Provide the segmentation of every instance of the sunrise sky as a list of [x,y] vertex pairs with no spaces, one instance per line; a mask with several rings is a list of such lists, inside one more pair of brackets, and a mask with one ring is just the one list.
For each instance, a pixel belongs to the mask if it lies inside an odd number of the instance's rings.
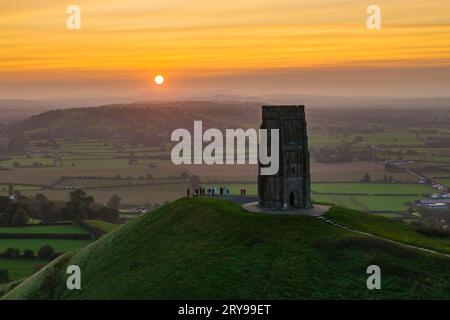
[[[450,0],[379,0],[375,1],[269,0],[96,0],[52,1],[0,0],[0,98],[40,99],[63,98],[116,97],[125,96],[141,98],[223,94],[256,95],[260,93],[288,94],[403,96],[450,96]],[[377,31],[366,29],[366,7],[376,3],[382,10],[382,29]],[[81,30],[67,30],[66,25],[66,9],[71,3],[81,7]],[[157,73],[165,76],[164,85],[156,86],[152,80]]]

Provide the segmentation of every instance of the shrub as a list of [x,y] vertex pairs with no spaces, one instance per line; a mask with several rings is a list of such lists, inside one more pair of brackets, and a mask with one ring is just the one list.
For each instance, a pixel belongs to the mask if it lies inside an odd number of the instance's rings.
[[38,257],[42,259],[50,259],[54,256],[55,252],[53,248],[49,245],[45,245],[39,249],[38,253]]
[[24,225],[28,223],[29,219],[25,211],[21,210],[17,210],[14,214],[11,221],[13,225]]
[[92,236],[96,239],[100,238],[103,235],[107,232],[97,227],[91,225],[87,223],[82,220],[78,220],[80,221],[77,221],[79,225],[88,230]]
[[120,213],[118,210],[110,207],[100,207],[95,213],[95,217],[100,220],[108,221],[109,222],[116,223],[119,221]]
[[8,248],[3,252],[2,256],[6,258],[16,258],[20,256],[20,250],[16,248]]
[[29,249],[25,249],[22,256],[24,258],[30,259],[35,258],[35,255],[33,251]]

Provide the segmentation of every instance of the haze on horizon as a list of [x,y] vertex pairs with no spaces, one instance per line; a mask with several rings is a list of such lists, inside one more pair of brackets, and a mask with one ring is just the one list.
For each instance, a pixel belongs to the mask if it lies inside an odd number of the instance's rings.
[[[100,0],[95,2],[84,0],[73,2],[81,7],[81,30],[67,30],[66,25],[68,3],[53,1],[0,0],[0,99],[83,99],[106,98],[160,99],[204,95],[233,95],[256,96],[263,94],[286,94],[358,96],[413,97],[449,96],[450,80],[450,2],[443,0],[420,1],[416,0],[381,0],[376,2],[382,9],[382,30],[375,31],[366,29],[367,8],[372,2],[353,0],[322,1],[314,0],[250,0],[246,1],[160,0],[151,1],[137,0]],[[152,82],[155,74],[162,74],[166,79],[165,85],[157,86]]]

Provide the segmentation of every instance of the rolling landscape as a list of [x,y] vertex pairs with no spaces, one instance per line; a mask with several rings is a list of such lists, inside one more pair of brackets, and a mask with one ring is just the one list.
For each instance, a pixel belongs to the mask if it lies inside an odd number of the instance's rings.
[[[258,102],[185,101],[181,102],[100,106],[93,108],[72,108],[41,113],[24,119],[11,121],[2,126],[3,145],[0,161],[0,195],[7,199],[12,194],[23,199],[26,221],[20,224],[5,221],[0,228],[0,270],[6,270],[8,276],[1,289],[6,298],[43,298],[47,299],[84,298],[224,298],[266,299],[275,298],[411,298],[448,297],[450,287],[433,285],[433,279],[447,276],[441,269],[448,263],[446,257],[419,252],[336,228],[310,217],[292,217],[284,223],[281,217],[259,217],[244,212],[232,201],[244,189],[249,200],[257,196],[257,165],[195,165],[175,166],[170,159],[170,132],[178,127],[186,127],[196,119],[202,119],[209,126],[224,129],[231,126],[246,128],[256,126],[260,117]],[[325,215],[350,228],[450,255],[448,209],[436,210],[420,206],[417,202],[445,192],[450,178],[450,118],[446,109],[439,108],[423,114],[420,120],[409,118],[410,111],[401,108],[391,110],[389,120],[382,117],[386,110],[370,109],[355,115],[353,109],[340,110],[311,108],[308,113],[312,184],[311,189],[314,203],[330,205],[333,209]],[[297,286],[282,279],[316,268],[315,274],[351,273],[369,260],[380,261],[394,270],[410,266],[407,273],[397,271],[386,281],[392,287],[381,294],[355,290],[358,277],[347,283],[340,283],[345,277],[336,277],[336,291],[324,290],[328,278],[313,288],[312,280],[296,278]],[[81,296],[58,287],[48,289],[42,279],[63,277],[63,269],[74,261],[82,262],[93,288],[125,266],[131,272],[151,275],[147,286],[129,285],[134,281],[132,276],[109,283],[101,292],[86,287]],[[227,186],[231,202],[222,200],[179,200],[195,182],[207,188]],[[65,211],[76,190],[83,190],[81,197],[92,197],[90,213],[69,217]],[[127,265],[118,264],[100,276],[96,272],[100,261],[110,261],[112,255]],[[255,258],[262,273],[250,279],[248,265]],[[234,296],[222,287],[235,288],[233,281],[242,283],[244,277],[248,283]],[[309,250],[315,265],[295,264]],[[181,280],[202,273],[195,289]],[[270,258],[272,252],[278,252],[280,244],[285,247],[284,257]],[[407,282],[413,273],[422,275],[424,282]],[[278,232],[266,232],[268,226],[280,228],[284,238],[278,239]],[[119,252],[132,252],[137,258],[120,258]],[[158,249],[172,253],[159,262]],[[168,120],[184,110],[190,110],[177,121]],[[232,232],[233,225],[241,225],[234,217],[242,218],[243,228]],[[198,257],[181,255],[176,252],[193,252],[199,250]],[[263,287],[280,285],[267,296]],[[228,274],[232,269],[236,277],[227,280],[221,273]],[[214,265],[220,266],[213,275],[206,272]],[[101,214],[102,207],[110,208],[113,213]],[[318,265],[332,265],[333,270],[323,269]],[[274,275],[261,283],[268,271]],[[219,233],[211,240],[207,232]],[[218,110],[215,117],[208,116],[212,110]],[[423,264],[437,266],[421,270]],[[202,224],[219,231],[203,229]],[[200,267],[194,261],[206,261]],[[172,232],[183,236],[171,238]],[[306,233],[311,240],[301,240]],[[178,222],[181,212],[187,215]],[[215,283],[217,287],[209,287],[206,283]],[[111,205],[112,197],[120,199]],[[258,221],[254,227],[247,221]],[[108,289],[123,286],[124,290]],[[157,243],[167,237],[164,245]],[[138,230],[146,234],[141,239]],[[127,285],[134,290],[125,291]]]

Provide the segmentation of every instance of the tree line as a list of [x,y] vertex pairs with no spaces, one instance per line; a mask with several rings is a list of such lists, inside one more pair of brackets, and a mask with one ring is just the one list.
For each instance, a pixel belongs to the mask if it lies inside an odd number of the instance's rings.
[[103,206],[96,204],[94,197],[87,195],[82,189],[77,189],[70,192],[68,201],[64,204],[58,203],[48,199],[45,195],[40,193],[31,198],[25,197],[16,192],[15,195],[15,201],[5,196],[0,196],[0,225],[25,225],[29,223],[30,219],[39,219],[42,223],[46,223],[58,221],[78,221],[84,219],[96,219],[115,223],[119,223],[119,207],[122,199],[116,195],[112,195],[107,204]]

